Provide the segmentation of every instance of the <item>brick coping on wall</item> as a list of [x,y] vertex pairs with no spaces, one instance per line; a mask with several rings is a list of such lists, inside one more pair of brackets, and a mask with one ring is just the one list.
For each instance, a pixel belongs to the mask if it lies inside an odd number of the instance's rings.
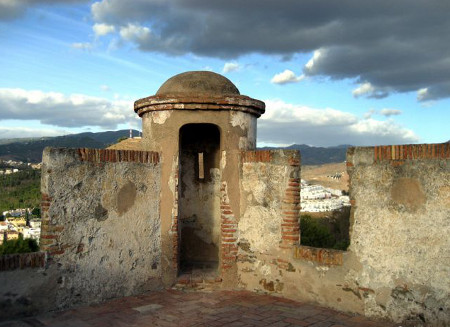
[[160,162],[160,154],[157,152],[146,151],[130,150],[97,149],[87,148],[76,148],[80,161],[93,162],[93,163],[116,162],[133,162],[148,163],[152,163],[156,164]]
[[40,268],[44,267],[46,258],[46,252],[32,252],[30,253],[24,253],[12,254],[0,255],[0,271],[8,271],[20,269],[31,268]]
[[353,156],[356,149],[361,148],[365,148],[373,152],[373,163],[378,164],[389,163],[393,166],[400,166],[408,162],[413,162],[416,160],[427,160],[450,159],[450,143],[443,143],[439,144],[420,144],[398,145],[392,145],[368,147],[350,147],[347,151],[347,167],[354,167]]

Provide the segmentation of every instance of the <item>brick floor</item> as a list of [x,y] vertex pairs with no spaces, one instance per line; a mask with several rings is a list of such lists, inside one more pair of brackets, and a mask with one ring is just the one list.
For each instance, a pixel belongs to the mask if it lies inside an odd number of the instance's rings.
[[373,321],[363,317],[339,312],[333,310],[268,295],[264,295],[243,291],[226,291],[200,292],[176,290],[163,290],[165,291],[152,292],[136,296],[120,298],[102,304],[85,307],[28,318],[0,323],[0,327],[129,327],[178,326],[182,327],[221,326],[233,327],[250,326],[290,327],[295,326],[324,327],[392,327],[397,326],[390,323]]

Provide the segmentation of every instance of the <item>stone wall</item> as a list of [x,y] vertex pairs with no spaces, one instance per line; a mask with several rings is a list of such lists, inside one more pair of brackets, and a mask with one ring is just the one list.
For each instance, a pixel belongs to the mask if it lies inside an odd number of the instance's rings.
[[111,298],[135,294],[161,287],[161,254],[159,206],[160,200],[160,159],[158,153],[137,151],[82,149],[59,149],[45,148],[43,158],[41,187],[42,195],[42,219],[41,250],[47,253],[45,267],[4,272],[0,273],[0,282],[2,286],[0,297],[0,318],[21,314],[27,314],[99,302]]
[[237,264],[239,285],[248,289],[258,291],[282,292],[283,284],[277,276],[277,267],[287,264],[286,259],[299,240],[299,229],[298,216],[300,208],[300,160],[298,151],[273,150],[271,151],[246,151],[242,157],[241,196],[241,215],[238,226],[239,235]]
[[396,321],[410,320],[419,323],[449,325],[450,319],[450,144],[430,144],[426,145],[390,146],[349,149],[347,163],[351,181],[350,190],[353,209],[350,250],[361,264],[361,269],[355,277],[355,283],[368,290],[364,300],[365,314],[373,316],[385,316]]
[[[300,200],[300,160],[298,151],[222,151],[221,170],[228,166],[231,182],[222,179],[220,187],[221,240],[220,259],[224,287],[241,288],[319,304],[340,310],[398,322],[405,326],[448,326],[450,322],[450,237],[450,144],[349,148],[347,159],[352,207],[350,226],[350,246],[347,251],[313,248],[301,245],[299,220]],[[0,319],[17,314],[28,314],[82,304],[88,304],[166,286],[165,275],[173,275],[176,271],[162,269],[161,230],[160,198],[161,194],[161,159],[158,153],[137,151],[78,149],[45,149],[42,179],[42,205],[43,219],[41,243],[44,254],[34,255],[40,260],[11,258],[1,264],[8,269],[18,267],[24,269],[0,272]],[[170,183],[176,191],[178,166],[170,155],[166,165],[174,178]],[[176,200],[170,211],[175,215],[165,223],[173,225],[171,231],[177,230]],[[178,234],[174,232],[174,263],[177,259]]]
[[[449,165],[450,149],[448,145],[425,145],[353,148],[349,150],[347,164],[350,176],[350,190],[353,207],[350,225],[351,245],[347,251],[314,248],[293,244],[294,249],[284,248],[281,244],[283,192],[287,194],[289,166],[278,166],[269,160],[265,162],[259,159],[243,163],[243,177],[241,194],[244,211],[239,224],[238,282],[241,287],[258,292],[272,293],[302,301],[313,302],[340,310],[402,323],[406,326],[448,326],[450,322],[450,267],[449,263],[450,253],[450,169]],[[290,217],[294,218],[296,213],[290,211]]]

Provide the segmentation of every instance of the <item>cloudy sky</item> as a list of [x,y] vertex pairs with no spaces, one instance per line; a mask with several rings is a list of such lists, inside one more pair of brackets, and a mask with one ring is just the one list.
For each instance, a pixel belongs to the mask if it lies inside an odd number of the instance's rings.
[[77,132],[140,128],[140,121],[133,111],[133,101],[154,94],[162,83],[175,74],[192,70],[210,70],[224,75],[234,82],[242,94],[265,101],[267,113],[258,120],[258,139],[260,145],[274,144],[287,145],[292,143],[325,146],[344,144],[362,145],[446,142],[450,136],[450,2],[442,0],[379,0],[375,1],[273,0],[98,0],[0,0],[0,138],[59,135]]

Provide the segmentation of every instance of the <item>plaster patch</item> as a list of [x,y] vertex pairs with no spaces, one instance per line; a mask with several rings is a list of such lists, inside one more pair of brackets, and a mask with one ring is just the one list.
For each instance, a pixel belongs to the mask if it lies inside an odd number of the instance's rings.
[[247,137],[240,137],[239,140],[239,148],[240,150],[244,150],[248,148],[249,148],[249,144],[248,139]]
[[261,274],[265,275],[263,276],[267,276],[271,275],[271,267],[268,265],[265,265],[261,266],[260,270]]
[[233,127],[239,126],[240,128],[244,130],[248,125],[248,115],[242,112],[238,111],[232,111],[231,114],[231,123]]
[[440,187],[438,192],[439,194],[439,198],[442,199],[443,204],[446,206],[450,207],[450,186],[444,186]]
[[226,151],[222,151],[221,161],[220,162],[221,170],[223,171],[225,169],[227,161],[226,158],[226,153],[227,153]]
[[248,207],[240,221],[239,224],[240,237],[246,239],[250,244],[252,251],[266,252],[278,244],[281,234],[279,216],[276,210],[267,208],[260,206],[253,206]]
[[172,172],[170,175],[168,183],[169,188],[173,195],[175,196],[175,188],[177,185],[176,179],[178,168],[178,156],[174,156],[174,159],[172,163]]
[[130,181],[123,186],[122,186],[117,195],[117,206],[119,215],[121,215],[128,211],[134,204],[136,197],[136,186]]
[[398,204],[403,205],[409,210],[414,212],[422,206],[426,201],[426,197],[418,180],[413,178],[399,178],[395,180],[391,189],[391,194],[392,200]]
[[324,277],[326,273],[327,271],[328,273],[329,267],[325,266],[319,266],[317,267],[316,268],[317,272],[318,270],[319,276],[320,277]]
[[153,123],[160,124],[160,125],[165,123],[168,118],[170,118],[171,114],[171,111],[167,110],[163,110],[165,111],[156,111],[152,112],[152,119]]

